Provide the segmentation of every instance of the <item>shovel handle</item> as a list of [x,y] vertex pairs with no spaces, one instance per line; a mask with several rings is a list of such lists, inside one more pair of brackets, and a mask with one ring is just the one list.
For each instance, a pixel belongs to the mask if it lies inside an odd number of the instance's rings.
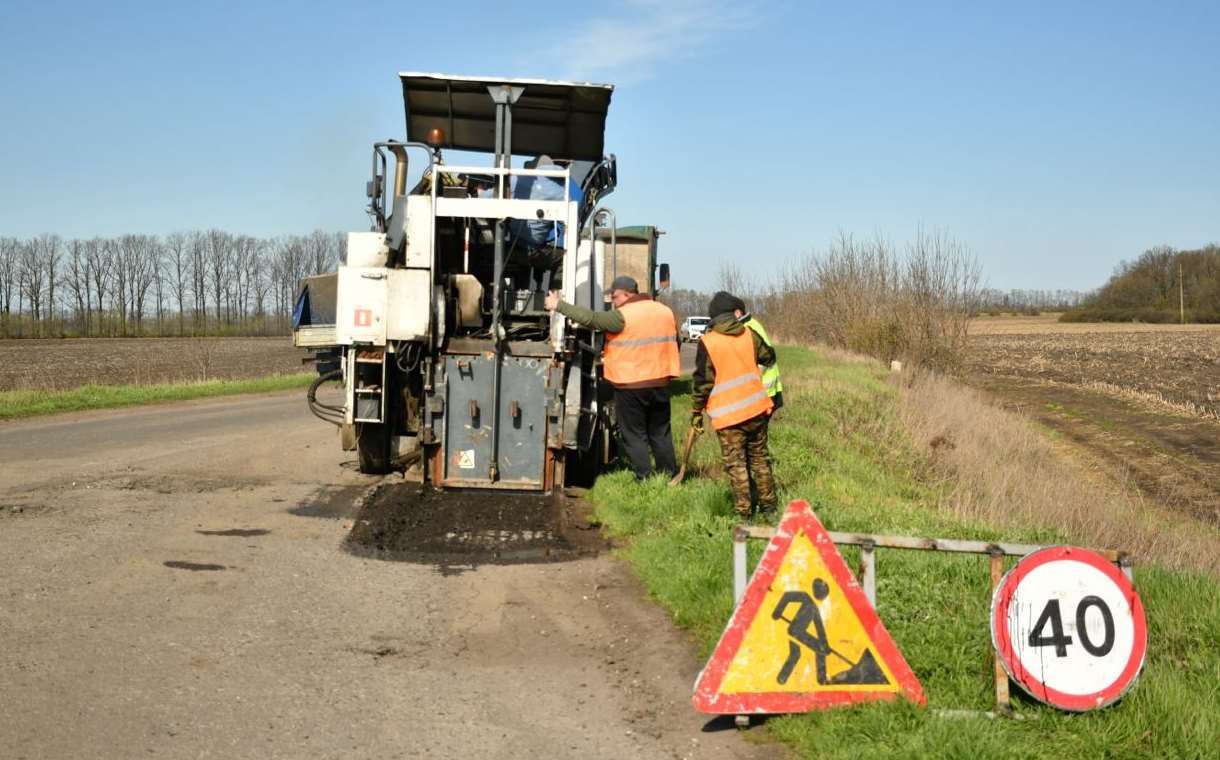
[[688,432],[683,454],[682,462],[679,470],[669,482],[670,485],[677,485],[684,479],[689,460],[695,441],[700,432],[695,428],[691,427]]

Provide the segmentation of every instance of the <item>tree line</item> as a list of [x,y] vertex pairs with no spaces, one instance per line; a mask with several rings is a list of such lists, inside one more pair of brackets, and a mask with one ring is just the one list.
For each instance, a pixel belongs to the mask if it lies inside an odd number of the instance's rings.
[[995,317],[1005,312],[1018,314],[1037,315],[1043,312],[1062,312],[1078,307],[1088,298],[1089,294],[1081,291],[1066,289],[1017,289],[1003,290],[991,288],[983,288],[980,293],[979,311]]
[[0,237],[0,337],[97,337],[215,335],[283,335],[289,331],[296,290],[302,277],[334,270],[344,257],[345,235],[317,230],[311,234],[261,238],[212,229],[176,232],[164,236],[129,234],[106,238],[66,239],[51,233],[32,238]]
[[1211,244],[1202,248],[1190,250],[1176,250],[1169,246],[1159,246],[1147,250],[1134,261],[1122,262],[1108,281],[1076,308],[1068,311],[1060,318],[1066,321],[1136,321],[1152,323],[1185,322],[1220,323],[1220,246]]

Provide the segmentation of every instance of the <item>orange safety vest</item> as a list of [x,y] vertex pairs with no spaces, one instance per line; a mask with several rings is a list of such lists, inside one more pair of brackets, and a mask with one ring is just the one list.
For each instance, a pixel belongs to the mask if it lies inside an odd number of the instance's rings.
[[624,329],[620,332],[607,334],[604,349],[603,361],[605,378],[614,384],[624,385],[678,377],[680,373],[678,341],[675,319],[671,310],[661,303],[651,300],[640,300],[624,304],[619,310],[624,319]]
[[753,339],[748,329],[737,335],[707,332],[701,338],[715,370],[715,383],[709,395],[706,408],[714,428],[718,430],[735,425],[771,411],[773,404],[764,386],[756,360]]

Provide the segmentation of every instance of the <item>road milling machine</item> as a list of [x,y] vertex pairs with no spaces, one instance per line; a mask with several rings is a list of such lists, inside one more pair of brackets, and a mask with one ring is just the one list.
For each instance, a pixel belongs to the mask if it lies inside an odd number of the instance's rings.
[[[406,457],[420,459],[425,480],[436,487],[549,491],[574,473],[594,474],[611,451],[609,393],[600,366],[601,336],[544,310],[545,293],[557,289],[567,301],[596,309],[608,308],[603,287],[619,274],[630,274],[650,293],[668,285],[668,266],[656,264],[658,229],[649,226],[619,228],[613,211],[601,203],[617,185],[616,157],[604,153],[604,127],[613,88],[609,85],[401,73],[407,140],[378,142],[372,147],[372,176],[367,188],[372,231],[348,233],[346,261],[336,272],[305,279],[298,294],[294,316],[294,344],[317,352],[320,376],[307,394],[314,414],[339,426],[343,449],[357,451],[361,472],[386,472]],[[491,154],[491,166],[462,166],[445,163],[445,150]],[[343,404],[321,402],[317,386],[333,380],[343,383]],[[413,159],[420,179],[407,190]]]

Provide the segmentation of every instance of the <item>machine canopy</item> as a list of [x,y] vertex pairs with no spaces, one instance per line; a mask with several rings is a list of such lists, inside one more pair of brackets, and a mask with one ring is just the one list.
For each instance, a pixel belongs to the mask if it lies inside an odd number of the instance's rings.
[[399,74],[403,87],[408,141],[423,142],[431,129],[440,127],[447,136],[442,147],[491,153],[495,151],[495,104],[487,91],[488,86],[505,85],[525,88],[512,110],[512,152],[516,155],[548,155],[556,159],[598,161],[603,157],[605,121],[613,89],[612,85],[547,80],[449,76],[441,74],[406,72]]

